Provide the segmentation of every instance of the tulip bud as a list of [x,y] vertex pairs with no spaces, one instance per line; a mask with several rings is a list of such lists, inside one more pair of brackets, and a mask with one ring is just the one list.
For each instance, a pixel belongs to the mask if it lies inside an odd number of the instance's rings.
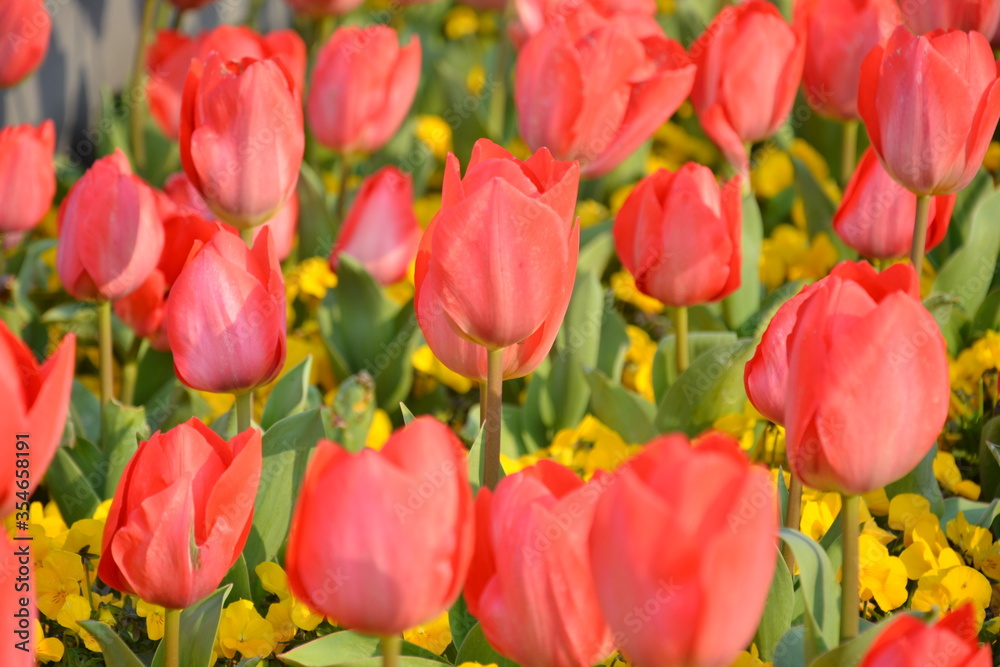
[[141,443],[122,473],[105,525],[98,574],[104,583],[121,592],[137,595],[148,603],[171,609],[185,609],[213,592],[240,556],[249,534],[262,465],[260,431],[250,428],[227,442],[199,420],[194,418],[164,433],[155,433],[148,441]]
[[66,290],[77,299],[118,300],[139,288],[156,265],[163,247],[162,206],[159,194],[132,172],[124,153],[117,149],[115,153],[99,160],[70,189],[59,210],[59,239],[56,264],[59,276]]
[[30,125],[9,126],[0,130],[0,199],[3,203],[0,213],[0,233],[28,231],[36,226],[50,209],[56,189],[56,181],[53,160],[55,145],[55,130],[51,120],[46,120],[36,128]]
[[44,0],[4,0],[0,5],[0,34],[3,38],[0,42],[0,89],[16,85],[38,68],[46,56],[51,32],[51,20]]

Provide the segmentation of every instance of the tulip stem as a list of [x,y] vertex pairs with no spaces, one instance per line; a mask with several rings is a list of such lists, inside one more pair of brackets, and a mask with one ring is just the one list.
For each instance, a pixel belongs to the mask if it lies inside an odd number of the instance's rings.
[[136,335],[128,352],[123,365],[122,374],[121,400],[124,405],[130,406],[134,404],[135,386],[136,388],[138,365],[138,358],[143,339]]
[[398,667],[400,662],[401,642],[401,637],[397,635],[389,635],[381,637],[383,667]]
[[346,153],[342,153],[340,157],[340,162],[339,167],[340,171],[339,188],[336,206],[336,222],[338,234],[343,225],[346,210],[346,204],[348,183],[351,173],[351,166],[350,161]]
[[[786,511],[784,519],[784,527],[796,531],[800,530],[801,516],[801,503],[803,487],[799,478],[793,472],[790,476]],[[794,556],[791,547],[787,542],[783,542],[782,549],[782,555],[790,573],[794,571]]]
[[842,494],[842,508],[841,513],[843,558],[842,562],[841,625],[840,638],[843,643],[857,636],[859,629],[859,609],[860,605],[859,584],[859,537],[860,515],[860,496]]
[[674,315],[674,323],[676,338],[676,358],[677,372],[678,376],[687,370],[690,364],[688,344],[688,308],[683,306],[675,308]]
[[243,240],[247,246],[252,248],[253,242],[254,228],[242,228],[240,231],[240,235]]
[[112,305],[110,301],[99,301],[98,306],[99,367],[100,383],[100,401],[103,409],[113,396],[113,350],[112,327]]
[[502,372],[503,348],[493,350],[487,350],[488,368],[486,388],[487,397],[486,402],[487,415],[485,425],[483,456],[484,462],[483,485],[492,490],[496,488],[500,475],[501,429],[502,409]]
[[924,255],[929,216],[929,207],[931,199],[929,195],[918,195],[917,201],[914,231],[910,255],[911,263],[919,277],[921,275]]
[[180,641],[180,622],[181,610],[165,609],[165,624],[163,640],[164,644],[164,667],[180,667],[179,651]]
[[480,427],[485,423],[487,407],[486,408],[487,400],[487,391],[485,382],[479,382],[479,399],[480,413],[479,417]]
[[846,186],[853,174],[856,164],[857,144],[859,125],[859,121],[854,120],[844,123],[842,135],[841,170],[841,184]]
[[130,133],[132,145],[132,157],[137,171],[141,172],[145,169],[146,161],[145,142],[141,102],[144,96],[141,89],[145,65],[146,49],[146,41],[153,25],[155,0],[144,0],[140,31],[137,37],[137,42],[130,88],[124,101],[129,110]]
[[237,433],[241,433],[248,429],[252,426],[253,395],[251,391],[247,391],[242,393],[234,394],[237,425]]

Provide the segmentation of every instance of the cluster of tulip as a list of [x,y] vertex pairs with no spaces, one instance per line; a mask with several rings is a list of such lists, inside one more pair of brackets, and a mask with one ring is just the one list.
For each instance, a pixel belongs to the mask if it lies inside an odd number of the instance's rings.
[[[310,667],[383,661],[387,667],[474,663],[532,667],[583,667],[603,663],[724,667],[739,660],[896,667],[933,655],[939,667],[989,667],[1000,609],[978,585],[1000,570],[1000,446],[996,359],[962,375],[953,360],[967,343],[1000,326],[1000,288],[992,291],[1000,234],[989,229],[1000,204],[984,172],[1000,116],[1000,0],[744,0],[711,13],[683,1],[493,0],[419,9],[396,4],[361,17],[360,0],[287,0],[299,28],[269,32],[226,25],[191,35],[178,29],[184,14],[212,0],[172,0],[173,27],[145,35],[161,18],[147,0],[126,132],[84,171],[58,169],[53,121],[0,130],[0,518],[11,517],[0,540],[0,663],[18,667],[101,651],[110,665],[258,665],[269,659]],[[0,6],[0,86],[15,86],[44,60],[52,21],[42,0],[5,0]],[[503,27],[483,41],[497,70],[488,90],[480,64],[459,87],[476,98],[477,117],[457,103],[455,123],[424,113],[444,106],[422,72],[472,48],[468,41],[449,52],[440,33],[470,36],[487,17]],[[810,281],[766,280],[765,228],[774,241],[797,205],[807,238],[826,240],[834,257]],[[841,193],[787,138],[810,122],[841,138]],[[704,133],[707,158],[641,172],[632,158],[691,131]],[[804,489],[839,501],[840,527],[803,535]],[[794,186],[753,192],[775,158],[789,160]],[[448,640],[430,650],[413,632],[447,613]],[[53,501],[64,529],[49,535],[32,496]],[[872,517],[861,499],[890,506],[888,527],[903,531],[902,545]],[[393,145],[413,134],[424,144],[420,160],[401,159]],[[736,435],[723,426],[748,410],[755,417]],[[414,192],[430,204],[431,216],[415,211]],[[459,125],[475,134],[457,151]],[[979,577],[966,588],[946,572]],[[981,486],[961,476],[975,464]],[[800,89],[808,109],[792,114]],[[55,231],[47,220],[59,193]]]

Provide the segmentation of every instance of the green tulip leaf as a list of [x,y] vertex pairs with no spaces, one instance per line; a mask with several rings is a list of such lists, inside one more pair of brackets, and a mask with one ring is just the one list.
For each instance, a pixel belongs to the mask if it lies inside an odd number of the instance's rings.
[[[351,631],[341,631],[320,638],[295,648],[277,657],[280,661],[292,667],[376,667],[381,664],[381,644],[379,638]],[[439,667],[443,664],[448,664],[446,660],[425,649],[404,641],[401,646],[400,667]]]
[[241,553],[236,561],[224,577],[221,583],[220,588],[231,586],[231,595],[234,600],[253,600],[245,557]]
[[982,497],[987,498],[1000,496],[1000,460],[995,455],[995,446],[1000,443],[1000,417],[991,417],[984,425],[980,436],[979,459],[979,468]]
[[479,663],[483,665],[495,664],[499,667],[518,667],[517,663],[503,656],[492,647],[485,637],[481,626],[478,622],[468,633],[458,650],[455,664],[460,665],[466,662]]
[[810,240],[820,233],[825,233],[836,248],[839,258],[843,260],[857,258],[857,252],[846,245],[832,227],[832,221],[837,207],[827,194],[808,167],[800,158],[792,156],[792,160],[794,168],[796,189],[803,202],[805,216]]
[[[741,268],[741,285],[737,290],[723,300],[723,311],[725,322],[730,329],[736,330],[760,309],[761,299],[761,285],[759,269],[755,261],[743,261]],[[763,224],[759,207],[752,192],[748,192],[743,195],[742,208],[742,233],[741,250],[743,258],[756,258],[760,256],[763,239]]]
[[932,293],[946,293],[955,296],[966,314],[975,314],[985,299],[992,282],[1000,249],[1000,227],[995,223],[1000,216],[1000,192],[995,192],[979,201],[972,215],[969,233],[963,245],[949,256],[939,271],[932,288]]
[[781,638],[789,629],[793,620],[794,600],[794,589],[792,579],[784,559],[776,553],[777,565],[765,606],[764,613],[753,641],[759,651],[761,660],[768,662],[773,660],[775,650]]
[[803,597],[805,616],[805,627],[804,642],[807,662],[838,644],[840,628],[840,591],[835,572],[825,552],[817,542],[799,532],[784,528],[780,532],[781,539],[791,546],[799,572],[799,591]]
[[933,471],[933,463],[938,451],[935,444],[917,466],[909,473],[902,478],[886,486],[885,490],[889,499],[904,493],[912,493],[921,495],[929,500],[931,506],[931,511],[940,517],[944,509],[942,492]]
[[[668,389],[678,378],[676,358],[676,336],[672,334],[661,339],[656,351],[653,362],[652,379],[654,394],[658,402],[662,400]],[[696,359],[702,355],[718,347],[736,342],[737,338],[736,334],[732,332],[708,332],[694,331],[689,334],[688,343],[689,359]]]
[[79,520],[91,518],[102,500],[88,479],[74,460],[69,448],[61,447],[56,450],[55,455],[45,475],[45,484],[68,526]]
[[92,635],[102,649],[102,654],[106,663],[118,667],[146,667],[143,662],[139,659],[118,635],[113,628],[100,621],[90,620],[82,620],[78,623]]
[[113,497],[122,473],[136,451],[140,440],[146,440],[150,435],[146,421],[144,408],[129,407],[112,400],[103,409],[101,449],[104,453],[107,473],[104,483],[103,498]]
[[400,402],[399,404],[405,425],[409,424],[416,418],[413,414],[409,409],[404,403]]
[[327,202],[326,188],[320,176],[307,162],[302,162],[297,187],[299,203],[299,218],[297,227],[299,239],[297,250],[297,259],[301,261],[315,256],[328,257],[335,241],[335,223]]
[[78,380],[74,380],[71,391],[70,412],[70,419],[73,423],[77,434],[82,436],[91,443],[99,443],[101,435],[101,411],[99,399]]
[[627,443],[645,443],[656,435],[653,423],[656,408],[645,399],[611,380],[597,369],[588,369],[585,375],[591,389],[591,408],[595,416],[603,423],[621,435]]
[[788,630],[782,637],[775,649],[773,663],[775,667],[805,667],[805,635],[804,626],[798,625]]
[[277,382],[269,395],[262,414],[260,426],[265,431],[282,419],[301,412],[306,409],[308,401],[308,392],[310,385],[310,375],[312,367],[312,356],[308,355],[305,359],[288,372]]
[[464,596],[460,595],[449,611],[448,616],[450,629],[452,636],[452,642],[457,647],[461,647],[469,633],[477,623],[476,619],[469,611]]
[[[231,586],[225,585],[207,597],[181,612],[180,621],[180,643],[179,664],[188,667],[209,667],[213,664],[212,654],[220,624],[222,612],[226,601],[230,594]],[[154,656],[151,667],[163,667],[165,661],[163,641],[161,641]]]
[[578,273],[588,273],[599,279],[604,273],[611,259],[615,254],[614,240],[610,230],[601,231],[585,242],[581,238],[581,247],[578,260],[577,269]]

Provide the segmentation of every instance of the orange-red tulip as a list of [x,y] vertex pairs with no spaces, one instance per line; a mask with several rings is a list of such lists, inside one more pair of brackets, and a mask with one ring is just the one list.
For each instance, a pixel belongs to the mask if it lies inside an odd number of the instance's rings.
[[59,238],[56,266],[61,281],[66,290],[77,299],[117,300],[124,297],[139,288],[157,264],[163,245],[164,234],[161,219],[164,207],[162,196],[132,172],[126,156],[117,148],[115,153],[99,160],[75,183],[62,203],[59,212]]
[[368,448],[353,456],[334,442],[321,441],[310,461],[294,513],[288,543],[286,564],[291,591],[311,608],[336,619],[343,626],[375,635],[392,635],[435,618],[456,600],[464,582],[474,546],[474,511],[464,448],[450,429],[433,418],[421,417],[391,436],[380,452]]
[[177,376],[185,385],[195,389],[217,393],[240,393],[268,383],[281,371],[286,355],[286,315],[284,282],[269,231],[265,230],[250,249],[239,237],[221,228],[197,255],[183,268],[170,293],[166,317],[168,337]]
[[636,665],[685,665],[691,667],[725,667],[750,643],[762,615],[778,554],[778,513],[773,480],[765,468],[751,465],[732,437],[712,433],[693,446],[681,435],[661,437],[648,444],[642,453],[619,470],[596,507],[590,539],[590,551],[600,605],[618,645]]
[[168,286],[162,270],[154,269],[144,283],[135,291],[128,296],[114,303],[114,312],[122,321],[132,329],[136,336],[149,339],[154,348],[160,350],[169,349],[169,343],[166,337],[164,324]]
[[339,256],[343,253],[359,261],[372,276],[383,285],[390,285],[405,277],[408,267],[415,257],[422,230],[413,211],[413,186],[411,176],[392,166],[386,166],[366,179],[354,199],[330,257],[331,267],[336,271]]
[[53,158],[55,146],[55,130],[51,120],[46,120],[36,128],[28,124],[3,128],[0,132],[0,201],[4,202],[0,210],[0,233],[29,231],[39,223],[51,207],[56,187],[56,182]]
[[919,35],[940,29],[956,29],[968,31],[977,31],[991,38],[1000,25],[1000,0],[898,0],[901,17],[913,33]]
[[607,173],[624,161],[665,122],[689,95],[695,76],[695,68],[682,47],[661,33],[649,35],[640,33],[626,21],[605,19],[595,12],[578,12],[565,19],[560,17],[546,25],[527,41],[518,56],[515,86],[515,97],[520,131],[527,144],[534,149],[545,147],[558,159],[580,160],[583,176],[597,177]]
[[51,20],[44,0],[4,0],[0,5],[0,49],[0,88],[10,87],[18,83],[33,72],[44,60],[47,52],[51,30]]
[[629,195],[616,217],[613,233],[618,254],[623,264],[634,277],[638,290],[672,306],[688,306],[720,300],[740,287],[741,279],[741,241],[742,219],[740,179],[735,179],[720,187],[707,167],[688,162],[675,173],[662,169],[643,179]]
[[[886,172],[874,151],[869,148],[853,174],[833,221],[833,226],[838,235],[851,247],[867,258],[888,259],[905,257],[911,249],[917,200],[915,195],[893,180]],[[926,251],[932,249],[943,240],[947,232],[957,195],[944,195],[933,198],[929,205],[929,221],[926,236]]]
[[878,635],[860,662],[860,667],[920,667],[932,660],[935,667],[990,667],[993,663],[990,646],[980,647],[978,641],[978,627],[975,608],[970,601],[946,615],[932,626],[912,616],[901,614],[890,622]]
[[422,49],[415,33],[405,47],[400,47],[397,32],[386,26],[346,26],[337,30],[320,50],[311,77],[311,85],[307,105],[308,123],[318,141],[328,148],[341,152],[374,152],[386,144],[399,128],[406,116],[414,99],[419,81]]
[[34,581],[33,555],[30,541],[12,541],[4,530],[0,530],[0,608],[3,612],[0,616],[0,635],[5,639],[0,644],[0,663],[7,667],[31,667],[35,666],[35,625],[37,621],[36,592]]
[[300,94],[282,59],[226,61],[213,52],[204,64],[199,60],[193,61],[185,83],[180,124],[180,154],[185,173],[213,212],[224,221],[239,228],[250,228],[268,221],[282,208],[294,192],[304,151],[304,138]]
[[147,76],[146,91],[151,115],[163,134],[172,139],[178,138],[183,93],[187,74],[193,60],[206,60],[213,50],[225,60],[234,62],[248,57],[259,60],[271,58],[281,61],[293,78],[299,91],[303,90],[307,53],[303,40],[292,30],[277,30],[264,35],[242,26],[223,25],[191,37],[175,30],[161,30],[147,52],[146,67]]
[[[422,237],[415,270],[415,308],[418,321],[432,350],[456,372],[469,371],[475,357],[484,362],[486,356],[456,345],[456,340],[494,349],[523,345],[523,350],[505,353],[504,366],[524,368],[529,356],[536,367],[551,346],[565,312],[574,281],[578,251],[579,226],[573,219],[579,176],[578,164],[554,160],[544,148],[523,163],[485,138],[476,143],[465,178],[461,178],[457,157],[448,155],[441,209]],[[451,366],[453,355],[462,362]]]
[[598,605],[588,545],[594,509],[608,476],[598,476],[588,485],[566,467],[544,459],[533,466],[502,480],[493,494],[488,488],[481,489],[476,501],[476,549],[464,594],[470,612],[479,620],[489,644],[524,667],[588,667],[599,663],[613,651],[612,636]]
[[[0,516],[7,516],[12,512],[17,501],[16,494],[21,491],[32,492],[41,481],[59,446],[68,412],[75,362],[75,335],[68,334],[53,354],[40,367],[29,348],[0,320],[0,418],[2,439],[0,446]],[[16,460],[19,451],[30,451],[30,472],[26,489],[19,486]],[[18,445],[18,441],[27,442],[27,448]]]
[[912,294],[898,289],[903,285],[912,285],[916,279],[912,267],[900,265],[900,272],[912,274],[904,280],[888,272],[863,278],[833,275],[816,284],[808,299],[801,304],[787,341],[788,374],[784,415],[790,468],[804,484],[815,489],[852,495],[875,491],[911,472],[933,446],[947,417],[950,394],[949,371],[946,346],[935,319]]
[[742,171],[746,170],[749,158],[744,144],[765,139],[773,135],[788,117],[801,79],[805,56],[805,36],[800,23],[790,27],[774,5],[766,0],[749,0],[741,4],[726,7],[713,20],[691,48],[691,54],[698,68],[691,99],[706,134],[717,144],[731,164]]
[[260,431],[250,428],[227,442],[199,420],[194,418],[165,433],[155,433],[148,441],[142,443],[125,468],[112,501],[104,531],[98,575],[104,583],[121,592],[137,595],[147,602],[170,609],[185,609],[214,591],[241,554],[250,531],[262,464]]
[[859,111],[867,127],[872,146],[892,178],[917,195],[941,195],[957,193],[970,182],[980,167],[1000,116],[1000,92],[997,65],[987,38],[976,32],[938,31],[917,37],[900,25],[885,46],[876,46],[864,61],[858,99]]
[[862,62],[873,47],[887,39],[898,22],[899,13],[895,0],[799,0],[795,6],[795,21],[803,23],[806,36],[806,51],[803,75],[803,89],[810,106],[825,115],[843,120],[859,120],[857,101]]

